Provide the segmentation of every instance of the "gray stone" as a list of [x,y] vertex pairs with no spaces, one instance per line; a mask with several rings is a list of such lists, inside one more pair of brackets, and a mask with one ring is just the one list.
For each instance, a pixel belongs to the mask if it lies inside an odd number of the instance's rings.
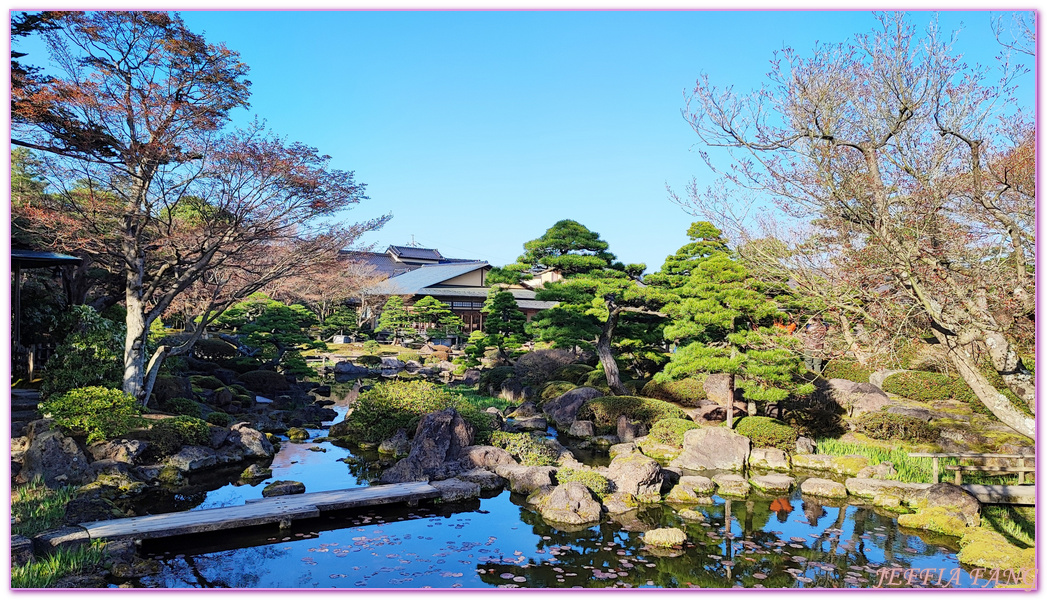
[[871,499],[883,495],[893,495],[905,502],[930,486],[930,484],[920,483],[913,483],[875,479],[849,478],[844,481],[849,494],[863,498]]
[[463,449],[473,444],[474,427],[464,420],[455,409],[450,408],[425,415],[419,423],[408,456],[383,473],[380,480],[383,483],[396,483],[449,478],[465,470],[459,463]]
[[386,371],[390,370],[395,371],[400,371],[404,369],[406,365],[406,363],[394,357],[386,356],[381,358],[381,370]]
[[820,478],[808,478],[803,481],[800,487],[802,494],[816,496],[825,498],[840,499],[846,498],[848,494],[847,489],[844,485],[834,481]]
[[666,497],[666,502],[689,504],[700,503],[715,492],[716,486],[712,480],[703,476],[681,476],[678,483],[675,485]]
[[934,413],[927,409],[901,406],[891,406],[886,409],[886,413],[901,415],[919,419],[925,422],[931,422],[935,417]]
[[476,468],[460,474],[456,477],[463,481],[474,483],[480,486],[481,491],[487,491],[498,490],[504,487],[505,481],[494,472],[481,468]]
[[33,559],[34,553],[32,540],[23,536],[17,535],[11,535],[11,558],[13,566],[18,566],[25,565]]
[[130,475],[131,463],[120,461],[113,459],[94,460],[90,465],[91,469],[97,475],[103,475],[120,476],[125,477]]
[[705,517],[703,513],[690,509],[682,509],[677,514],[683,519],[689,521],[704,521]]
[[345,361],[338,361],[333,368],[334,373],[339,375],[360,376],[365,376],[370,374],[370,369],[366,367],[353,364],[353,363]]
[[529,386],[524,386],[517,378],[513,377],[503,381],[498,392],[498,397],[511,402],[523,402],[535,396],[533,388]]
[[705,380],[703,385],[707,398],[721,406],[727,406],[734,398],[733,376],[729,374],[718,373],[710,374]]
[[628,442],[619,443],[609,447],[609,454],[612,459],[618,456],[639,452],[639,450],[636,443],[630,441]]
[[481,492],[481,486],[477,483],[456,478],[430,482],[432,486],[439,490],[441,494],[440,499],[446,502],[452,502],[464,500],[479,496]]
[[248,466],[241,474],[241,478],[246,480],[257,479],[262,479],[271,477],[273,473],[271,469],[256,463]]
[[214,466],[218,460],[215,451],[210,448],[199,446],[185,446],[167,460],[167,464],[176,468],[182,472],[190,472],[208,468]]
[[596,432],[594,422],[587,420],[577,420],[573,422],[572,421],[568,434],[573,437],[580,438],[587,438],[595,436]]
[[95,461],[108,460],[113,460],[128,463],[134,463],[137,458],[148,448],[148,443],[140,440],[130,440],[122,439],[120,440],[109,441],[92,444],[88,448],[88,452]]
[[625,415],[620,415],[617,422],[617,434],[620,440],[624,442],[630,442],[647,435],[647,427],[638,421],[632,421]]
[[868,466],[860,470],[856,476],[857,478],[888,479],[894,479],[898,474],[897,470],[893,467],[893,463],[884,460],[880,465]]
[[891,402],[886,393],[876,385],[869,383],[859,383],[844,379],[834,379],[828,380],[830,396],[838,403],[847,410],[850,417],[854,418],[866,413],[877,412],[889,406]]
[[392,438],[386,440],[381,443],[378,448],[378,453],[390,455],[397,457],[407,456],[410,451],[410,441],[405,430],[399,428]]
[[569,482],[555,487],[543,501],[538,505],[539,511],[545,520],[560,523],[575,525],[600,522],[601,504],[594,499],[590,490],[583,484],[579,482]]
[[532,466],[506,465],[495,466],[495,472],[500,476],[509,481],[511,491],[518,493],[528,494],[543,486],[552,486],[556,468],[547,466]]
[[643,540],[645,544],[651,546],[668,547],[682,545],[687,539],[685,532],[677,528],[660,528],[648,531],[643,534]]
[[591,443],[598,448],[608,448],[621,442],[616,435],[602,435],[591,438]]
[[776,448],[754,448],[749,458],[749,464],[750,468],[766,469],[780,471],[788,471],[792,468],[788,454],[781,450]]
[[22,457],[22,467],[16,481],[20,483],[26,483],[39,477],[45,486],[52,489],[67,485],[81,485],[92,481],[95,476],[87,456],[82,452],[73,439],[64,435],[60,431],[51,429],[53,422],[48,419],[31,422],[27,428],[29,432],[29,445]]
[[640,504],[634,495],[624,492],[616,492],[603,498],[603,503],[604,507],[608,513],[613,515],[626,513],[637,509]]
[[328,430],[328,437],[334,438],[345,439],[351,435],[350,426],[348,419],[342,421],[331,425]]
[[499,465],[517,465],[516,461],[508,451],[494,446],[469,446],[462,448],[460,455],[461,457],[460,461],[466,469],[471,469],[475,467],[493,469]]
[[557,398],[547,403],[543,408],[544,413],[560,427],[566,427],[575,421],[578,411],[587,401],[605,395],[601,391],[591,387],[579,387],[568,391]]
[[272,497],[286,495],[302,494],[305,493],[305,486],[303,482],[279,480],[272,483],[263,488],[262,497]]
[[744,497],[748,495],[751,487],[748,481],[740,475],[734,474],[720,474],[713,477],[713,481],[716,483],[718,490],[718,495],[723,496],[740,497]]
[[792,488],[795,483],[795,479],[789,476],[780,474],[773,474],[771,475],[763,475],[751,477],[749,481],[751,486],[761,492],[768,494],[787,494]]
[[512,425],[514,430],[533,431],[540,431],[545,432],[548,428],[548,422],[544,417],[538,416],[515,418]]
[[703,428],[689,430],[684,434],[683,451],[670,465],[695,470],[707,470],[718,469],[739,471],[743,469],[749,457],[751,442],[748,438],[723,427],[701,427]]
[[969,527],[977,527],[980,523],[980,502],[970,493],[958,486],[945,482],[931,485],[925,489],[915,493],[909,498],[908,502],[911,507],[919,511],[936,508],[941,508],[963,519]]
[[534,417],[539,415],[537,407],[535,403],[531,401],[525,401],[516,409],[507,415],[508,418],[520,419]]
[[796,454],[814,454],[816,451],[816,445],[813,439],[803,436],[798,436],[796,444]]
[[463,379],[463,383],[466,385],[476,385],[479,381],[481,373],[479,369],[467,369],[464,374]]
[[275,452],[272,444],[264,434],[257,430],[250,427],[248,423],[237,423],[231,427],[229,436],[224,445],[234,445],[242,448],[245,457],[256,458],[268,458],[274,456]]
[[660,493],[662,482],[661,467],[657,461],[637,452],[618,456],[613,459],[607,470],[606,476],[614,483],[616,491],[624,492],[634,495],[640,502],[656,502],[660,500]]

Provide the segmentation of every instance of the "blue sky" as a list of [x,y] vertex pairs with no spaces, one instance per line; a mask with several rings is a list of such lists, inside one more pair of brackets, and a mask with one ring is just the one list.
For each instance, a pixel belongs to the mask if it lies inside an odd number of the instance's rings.
[[[392,212],[390,224],[363,239],[379,247],[416,241],[455,257],[486,259],[497,266],[515,260],[524,242],[539,236],[558,219],[573,218],[600,233],[623,262],[645,262],[650,272],[687,240],[684,232],[693,218],[669,201],[665,185],[681,190],[693,175],[704,188],[713,178],[697,153],[699,141],[681,116],[685,91],[703,71],[715,82],[745,90],[759,86],[773,51],[787,45],[806,53],[818,42],[840,42],[877,24],[870,12],[675,11],[657,12],[377,12],[182,11],[188,27],[239,52],[251,69],[252,108],[234,114],[241,123],[259,115],[278,133],[316,147],[333,158],[334,168],[354,170],[371,198],[344,216],[354,221]],[[940,12],[943,29],[965,28],[956,47],[973,62],[988,62],[999,49],[990,31],[989,12]],[[923,26],[933,13],[912,13],[913,22]]]

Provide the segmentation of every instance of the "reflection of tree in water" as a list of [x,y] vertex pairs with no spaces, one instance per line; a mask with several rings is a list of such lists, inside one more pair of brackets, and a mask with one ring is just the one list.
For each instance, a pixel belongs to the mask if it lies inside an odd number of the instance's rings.
[[238,588],[247,588],[258,587],[262,577],[270,572],[262,566],[268,561],[274,561],[287,558],[288,550],[272,546],[259,546],[185,557],[165,560],[160,575],[144,579],[141,582],[149,587],[154,580],[161,587]]

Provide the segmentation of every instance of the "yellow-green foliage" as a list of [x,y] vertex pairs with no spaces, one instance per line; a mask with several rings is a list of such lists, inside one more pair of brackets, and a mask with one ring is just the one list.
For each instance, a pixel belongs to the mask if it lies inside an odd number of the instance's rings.
[[161,406],[164,411],[172,413],[176,415],[183,415],[195,417],[200,417],[202,410],[202,406],[197,402],[187,398],[177,397],[163,402]]
[[94,386],[73,389],[61,394],[57,394],[40,404],[39,409],[44,415],[50,415],[60,427],[77,434],[86,434],[88,443],[110,439],[125,434],[140,423],[141,407],[134,397],[120,390]]
[[701,426],[689,419],[673,418],[667,418],[655,422],[647,436],[649,440],[678,447],[682,447],[684,436],[687,430],[697,429]]
[[563,484],[574,481],[580,482],[596,495],[602,497],[609,493],[611,489],[611,484],[609,480],[595,471],[588,469],[563,468],[556,471],[556,479],[559,484]]
[[476,428],[475,438],[477,442],[485,441],[491,430],[491,415],[484,413],[460,395],[426,381],[393,381],[379,384],[360,395],[356,407],[346,420],[351,438],[358,442],[378,443],[393,436],[399,428],[413,433],[423,415],[453,407],[468,422]]
[[961,537],[965,535],[967,527],[963,518],[956,515],[942,507],[933,507],[910,514],[899,515],[898,524],[904,527],[923,529],[952,536]]
[[822,375],[825,379],[831,379],[835,378],[848,380],[863,383],[868,382],[873,370],[860,364],[855,361],[843,359],[836,359],[829,362],[823,370]]
[[1031,569],[1035,567],[1035,548],[1021,549],[1009,543],[1003,535],[982,527],[968,529],[959,542],[961,549],[957,556],[958,560],[963,564],[986,568],[1017,571],[1021,569]]
[[68,576],[89,573],[108,558],[104,548],[104,541],[93,539],[90,545],[73,548],[61,548],[48,556],[35,559],[22,566],[12,566],[11,575],[11,588],[46,588],[53,587],[59,579]]
[[553,400],[578,386],[568,381],[554,381],[556,380],[545,383],[540,389],[540,396],[542,400]]
[[176,417],[164,419],[154,422],[148,434],[149,441],[163,454],[167,455],[175,452],[184,445],[208,445],[210,441],[210,428],[204,420],[189,416],[181,415]]
[[224,386],[223,382],[216,377],[208,375],[191,375],[190,379],[192,386],[211,390],[215,390]]
[[707,398],[703,383],[708,375],[699,373],[698,375],[674,381],[660,382],[652,380],[644,385],[640,395],[657,399],[674,402],[686,406],[697,406],[699,400]]
[[625,415],[630,419],[650,427],[657,421],[668,418],[686,419],[687,415],[680,408],[660,400],[635,396],[604,396],[587,401],[579,411],[577,419],[592,420],[598,429],[605,430],[616,429],[619,416]]
[[491,445],[504,449],[516,458],[522,465],[535,466],[552,466],[556,464],[558,453],[543,442],[543,438],[527,433],[493,432],[490,437]]
[[75,496],[76,488],[72,486],[66,486],[56,489],[47,488],[40,480],[36,479],[12,490],[11,515],[14,519],[11,528],[12,534],[21,535],[29,537],[46,530],[58,527],[62,524],[66,504]]
[[883,440],[902,440],[912,442],[936,442],[940,433],[938,427],[915,417],[884,412],[875,412],[861,415],[854,422],[856,430],[874,439]]
[[555,372],[553,376],[555,380],[569,381],[578,385],[582,385],[593,368],[586,364],[574,363],[562,367]]
[[606,373],[602,367],[598,367],[598,368],[591,370],[584,380],[584,385],[589,387],[602,388],[606,388],[608,384]]
[[752,416],[740,419],[735,428],[736,432],[749,438],[753,443],[754,447],[771,447],[792,453],[796,450],[797,433],[795,429],[773,418]]

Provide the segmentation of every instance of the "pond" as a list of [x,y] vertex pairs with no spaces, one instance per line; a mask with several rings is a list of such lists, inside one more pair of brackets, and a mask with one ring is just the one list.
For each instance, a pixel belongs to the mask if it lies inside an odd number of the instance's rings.
[[[523,496],[506,491],[459,503],[377,507],[358,511],[346,511],[295,524],[287,530],[265,527],[145,542],[140,553],[159,562],[159,572],[134,582],[137,586],[163,588],[409,588],[734,587],[798,588],[813,587],[865,588],[880,585],[882,569],[899,568],[895,582],[915,569],[911,587],[941,587],[951,579],[951,587],[982,587],[986,582],[961,567],[956,559],[956,539],[900,529],[893,517],[864,506],[815,504],[795,492],[787,497],[731,500],[716,496],[712,505],[694,507],[705,519],[685,522],[671,505],[651,505],[621,516],[605,517],[599,525],[574,527],[552,526],[525,505]],[[370,463],[377,456],[327,442],[295,444],[284,442],[272,465],[273,478],[302,481],[310,492],[366,485],[381,470]],[[196,509],[239,504],[261,496],[262,485],[205,484],[202,490],[177,500]],[[670,526],[685,530],[688,540],[681,549],[657,550],[643,546],[642,531]],[[342,419],[346,409],[342,402],[333,406]],[[310,430],[313,436],[323,435],[326,430]]]

